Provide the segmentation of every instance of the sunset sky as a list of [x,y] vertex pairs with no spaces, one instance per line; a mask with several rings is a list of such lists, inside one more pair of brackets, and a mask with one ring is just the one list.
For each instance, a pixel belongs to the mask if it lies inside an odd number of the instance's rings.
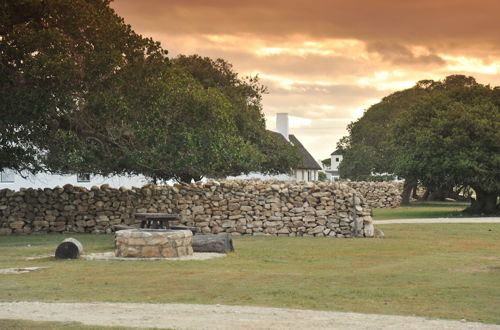
[[364,110],[391,92],[413,86],[418,80],[427,79],[439,80],[451,74],[473,75],[479,82],[496,86],[500,85],[500,0],[342,0],[310,0],[306,1],[288,0],[259,0],[255,1],[215,0],[114,0],[112,6],[136,32],[159,41],[171,56],[194,53],[215,58],[220,57],[229,61],[240,75],[259,74],[262,83],[270,89],[263,102],[268,128],[274,130],[276,112],[288,112],[291,117],[291,133],[296,135],[317,160],[327,158],[334,149],[339,138],[345,135],[347,124],[361,116]]

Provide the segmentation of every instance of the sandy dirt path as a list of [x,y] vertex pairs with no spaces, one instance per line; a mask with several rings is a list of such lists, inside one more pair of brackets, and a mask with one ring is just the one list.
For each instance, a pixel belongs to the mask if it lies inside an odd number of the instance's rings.
[[42,321],[80,322],[89,325],[105,325],[137,327],[151,327],[185,329],[246,329],[399,329],[451,329],[455,330],[466,329],[500,329],[500,325],[490,325],[478,323],[441,320],[432,320],[419,317],[366,314],[322,311],[300,310],[273,308],[238,306],[181,304],[138,304],[116,303],[53,303],[31,302],[0,302],[0,318],[19,319]]
[[402,224],[406,223],[407,224],[411,223],[415,224],[434,223],[500,223],[500,217],[477,217],[475,218],[432,218],[410,219],[405,219],[383,220],[374,220],[373,223],[374,225],[381,224]]

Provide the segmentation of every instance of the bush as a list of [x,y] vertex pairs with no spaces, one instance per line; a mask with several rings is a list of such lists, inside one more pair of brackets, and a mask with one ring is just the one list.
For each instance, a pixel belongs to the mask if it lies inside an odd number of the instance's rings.
[[397,176],[388,174],[384,175],[374,175],[368,174],[370,175],[361,175],[357,176],[352,180],[355,181],[360,181],[379,182],[390,182],[395,180]]
[[327,177],[325,172],[321,171],[319,171],[318,174],[318,180],[321,181],[327,181]]

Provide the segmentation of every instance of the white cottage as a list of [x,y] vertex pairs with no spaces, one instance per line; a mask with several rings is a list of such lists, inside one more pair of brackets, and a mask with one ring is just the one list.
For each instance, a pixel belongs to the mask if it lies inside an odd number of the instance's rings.
[[295,135],[289,135],[289,121],[287,113],[277,113],[276,124],[276,128],[277,132],[281,134],[288,142],[297,147],[299,152],[302,157],[301,164],[294,171],[294,179],[298,181],[314,181],[318,180],[318,171],[323,169],[322,168],[297,138]]
[[338,149],[331,153],[331,164],[330,168],[326,170],[327,175],[330,181],[336,181],[340,179],[339,168],[339,166],[343,159],[343,156],[341,151]]

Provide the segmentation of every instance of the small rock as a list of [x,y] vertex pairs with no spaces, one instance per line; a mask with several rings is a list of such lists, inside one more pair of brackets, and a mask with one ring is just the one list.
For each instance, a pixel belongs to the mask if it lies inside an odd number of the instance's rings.
[[384,238],[385,236],[382,230],[378,229],[379,228],[374,228],[374,233],[373,237],[376,238]]

